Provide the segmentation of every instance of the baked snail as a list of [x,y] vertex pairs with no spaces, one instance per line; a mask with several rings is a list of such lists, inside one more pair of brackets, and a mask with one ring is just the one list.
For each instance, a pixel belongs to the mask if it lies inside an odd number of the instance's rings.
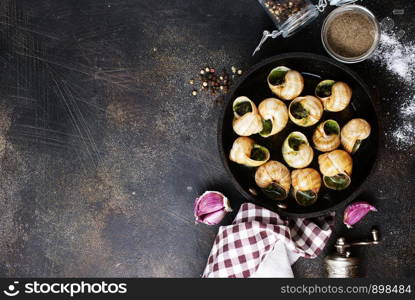
[[238,137],[234,142],[229,156],[230,160],[243,165],[251,167],[256,167],[261,165],[268,161],[270,157],[270,153],[268,149],[260,145],[256,144],[254,140],[248,137]]
[[274,69],[268,74],[267,81],[269,86],[272,92],[280,98],[286,100],[291,100],[299,96],[303,90],[304,86],[304,80],[302,75],[298,72],[290,69],[284,66],[280,66]]
[[350,120],[342,129],[341,132],[341,142],[344,149],[349,153],[354,154],[360,147],[361,143],[364,139],[368,138],[371,132],[371,127],[369,123],[365,120],[360,118]]
[[352,91],[350,87],[346,83],[339,81],[337,82],[333,80],[322,80],[317,86],[315,90],[315,94],[322,102],[326,111],[337,112],[344,110],[349,104],[352,96]]
[[286,166],[279,162],[270,160],[266,163],[258,168],[255,174],[255,180],[256,184],[260,187],[266,196],[274,200],[283,200],[287,198],[290,189],[291,183],[290,172]]
[[340,144],[340,127],[338,123],[334,120],[326,120],[317,126],[312,138],[314,144],[316,149],[322,152],[326,152],[334,150],[338,148]]
[[289,116],[292,122],[300,126],[304,127],[308,127],[313,125],[317,123],[321,118],[323,114],[324,109],[322,104],[320,100],[313,96],[305,96],[303,97],[297,97],[290,103],[289,108]]
[[241,136],[249,136],[261,132],[263,128],[262,119],[258,112],[256,105],[248,97],[242,96],[235,99],[233,103],[233,109],[234,115],[233,124],[233,128],[236,133]]
[[346,151],[340,150],[334,150],[334,151],[323,154],[318,157],[318,161],[321,174],[322,172],[324,185],[328,188],[335,190],[344,190],[350,185],[351,181],[351,177],[352,171],[353,161],[351,157]]
[[312,161],[314,153],[312,148],[309,143],[305,135],[300,132],[293,132],[288,135],[283,144],[282,149],[282,153],[283,157],[287,164],[293,168],[304,168],[308,166]]
[[291,176],[291,180],[293,188],[293,195],[298,204],[302,206],[309,206],[315,203],[318,197],[318,193],[320,189],[321,185],[321,177],[319,173],[315,170],[311,168],[305,168],[292,171]]
[[263,125],[263,129],[260,133],[261,136],[266,137],[277,134],[284,129],[288,121],[288,110],[285,104],[280,100],[273,98],[269,98],[264,100],[259,104],[258,109],[260,116],[261,114]]

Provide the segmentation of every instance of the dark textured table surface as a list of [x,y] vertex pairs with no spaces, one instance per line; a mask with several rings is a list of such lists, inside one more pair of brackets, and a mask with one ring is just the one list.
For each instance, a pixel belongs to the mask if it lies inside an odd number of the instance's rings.
[[[61,1],[1,0],[0,5],[0,218],[0,276],[104,276],[199,277],[218,228],[193,224],[193,202],[195,197],[207,189],[220,190],[230,197],[235,212],[243,200],[231,184],[220,162],[216,141],[216,124],[223,105],[207,94],[191,97],[188,82],[205,65],[229,68],[234,65],[246,69],[258,61],[275,54],[294,51],[306,51],[325,55],[319,36],[323,16],[304,30],[291,38],[268,41],[257,56],[250,57],[263,29],[272,29],[271,21],[255,0],[169,0],[105,0]],[[414,146],[400,151],[383,134],[378,163],[360,198],[374,203],[379,210],[350,231],[342,225],[339,210],[334,237],[343,234],[350,238],[365,238],[373,224],[378,226],[382,236],[381,245],[356,251],[363,259],[364,273],[370,277],[415,277],[415,261]],[[395,121],[402,84],[377,63],[367,61],[351,67],[361,75],[379,96],[376,106],[381,127],[386,131]],[[389,15],[406,33],[405,39],[415,38],[413,1],[364,1],[380,20]],[[324,253],[315,260],[300,259],[294,266],[296,277],[324,276],[322,264],[324,255],[332,250],[333,238]],[[392,16],[393,8],[405,8],[405,15]],[[224,219],[223,225],[232,221],[233,214]]]

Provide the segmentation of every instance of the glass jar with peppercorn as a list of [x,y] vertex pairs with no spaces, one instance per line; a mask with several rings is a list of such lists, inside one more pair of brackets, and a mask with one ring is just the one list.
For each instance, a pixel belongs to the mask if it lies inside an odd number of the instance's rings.
[[312,4],[310,0],[258,0],[261,5],[262,5],[274,22],[283,37],[287,37],[293,34],[303,27],[308,24],[316,18],[320,14],[316,6]]
[[318,17],[319,13],[324,11],[328,4],[328,2],[333,6],[341,6],[355,2],[356,0],[318,0],[315,6],[310,0],[257,0],[266,11],[276,25],[277,29],[272,31],[264,30],[263,35],[256,49],[254,50],[253,55],[258,51],[259,51],[264,42],[270,37],[274,39],[281,35],[285,38],[292,35],[304,27]]

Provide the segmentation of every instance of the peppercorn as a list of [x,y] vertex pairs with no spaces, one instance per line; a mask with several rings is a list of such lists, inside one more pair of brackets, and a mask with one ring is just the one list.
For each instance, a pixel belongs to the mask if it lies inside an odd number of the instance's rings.
[[[195,89],[192,91],[192,95],[195,96],[201,91],[206,91],[210,93],[208,94],[214,95],[219,94],[223,95],[227,93],[232,82],[230,75],[233,78],[242,74],[242,70],[238,69],[234,66],[232,66],[230,74],[228,72],[225,68],[221,69],[220,74],[216,69],[212,67],[205,67],[200,70],[200,74],[199,78],[201,87],[199,91]],[[196,81],[194,79],[190,79],[189,82],[192,85],[194,85]]]

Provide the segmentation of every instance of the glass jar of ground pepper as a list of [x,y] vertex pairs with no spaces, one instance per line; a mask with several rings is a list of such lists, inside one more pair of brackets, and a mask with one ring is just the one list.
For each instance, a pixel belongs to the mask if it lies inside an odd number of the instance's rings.
[[287,37],[293,34],[303,27],[308,24],[316,18],[319,14],[317,7],[308,0],[258,0],[263,7],[267,12],[274,22],[283,37]]

